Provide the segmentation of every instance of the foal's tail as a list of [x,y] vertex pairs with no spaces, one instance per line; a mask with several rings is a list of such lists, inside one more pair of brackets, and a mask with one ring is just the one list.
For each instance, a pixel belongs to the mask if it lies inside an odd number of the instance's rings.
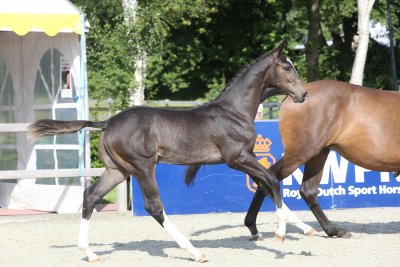
[[42,137],[47,136],[52,136],[62,134],[68,134],[75,133],[82,129],[82,128],[89,127],[104,129],[106,125],[107,121],[97,122],[87,121],[85,120],[67,121],[44,119],[45,120],[40,120],[33,123],[28,127],[27,135],[28,139],[32,140],[36,140]]
[[202,165],[189,165],[186,170],[184,178],[184,181],[187,186],[193,186],[195,177],[197,173],[201,166]]

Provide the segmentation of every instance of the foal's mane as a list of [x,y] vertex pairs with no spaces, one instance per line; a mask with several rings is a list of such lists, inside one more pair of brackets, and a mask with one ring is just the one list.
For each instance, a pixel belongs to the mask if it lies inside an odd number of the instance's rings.
[[229,88],[232,84],[233,84],[245,73],[253,66],[259,62],[261,60],[271,55],[274,50],[273,50],[260,56],[248,64],[246,65],[237,73],[235,75],[226,85],[224,88],[216,98],[212,101],[210,102],[213,102],[220,99]]

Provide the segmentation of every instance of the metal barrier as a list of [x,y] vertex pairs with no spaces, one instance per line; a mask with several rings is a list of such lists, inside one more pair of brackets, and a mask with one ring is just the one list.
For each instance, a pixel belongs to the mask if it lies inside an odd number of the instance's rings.
[[[98,177],[104,172],[105,168],[85,168],[83,169],[64,169],[32,170],[12,170],[0,171],[0,180],[17,179],[34,179],[38,177],[43,178],[53,178],[57,177],[61,178],[68,177],[89,177],[93,176]],[[180,107],[184,106],[187,107],[196,106],[206,103],[201,101],[177,101],[165,99],[166,100],[146,101],[146,105],[153,105],[171,107]],[[118,210],[127,210],[128,206],[128,188],[126,181],[117,186],[117,202]],[[30,123],[0,123],[0,134],[5,132],[9,133],[26,132]],[[265,119],[277,119],[276,115],[279,109],[279,103],[267,102],[263,104],[264,108],[268,110],[268,112],[264,111]],[[100,101],[103,105],[110,105],[114,102],[111,100]],[[99,130],[99,129],[89,127],[84,130],[89,131]],[[107,116],[100,119],[107,119],[112,114],[108,114]],[[91,100],[90,103],[94,103],[95,100]]]
[[[61,169],[39,170],[12,170],[0,171],[0,180],[11,179],[34,179],[38,177],[42,178],[67,177],[76,177],[83,176],[81,177],[92,176],[100,176],[104,172],[105,168],[89,168],[80,170],[78,169]],[[28,127],[31,123],[0,123],[0,133],[4,133],[6,132],[11,133],[22,132],[26,132]],[[94,128],[87,128],[84,130],[88,131],[99,130]]]
[[105,168],[91,168],[87,169],[81,169],[83,170],[75,169],[61,169],[39,170],[12,170],[0,171],[0,180],[17,179],[36,179],[37,177],[44,178],[52,178],[57,177],[61,178],[68,177],[77,177],[81,176],[85,177],[96,176],[100,176],[104,172]]
[[[94,176],[98,177],[104,172],[105,168],[85,168],[83,169],[59,169],[37,170],[10,170],[0,171],[0,180],[15,179],[34,179],[38,177],[43,178],[52,178],[59,177],[57,178],[70,177],[89,177]],[[9,133],[26,132],[28,127],[31,123],[0,123],[0,133]],[[117,188],[117,210],[127,210],[127,186],[126,182],[121,184]],[[89,131],[98,130],[100,129],[90,128],[89,127],[84,130]]]
[[[197,175],[193,187],[187,187],[183,181],[185,166],[159,163],[157,166],[156,177],[161,198],[165,209],[168,214],[184,214],[222,212],[246,212],[256,191],[257,186],[246,174],[230,168],[223,164],[202,166]],[[353,164],[332,150],[325,164],[322,178],[318,191],[318,198],[322,209],[349,208],[385,207],[400,207],[400,177],[394,177],[393,173],[373,171],[368,170]],[[254,152],[259,162],[267,168],[281,158],[283,153],[283,145],[281,140],[277,121],[256,121],[255,125],[257,136]],[[283,198],[288,207],[294,210],[308,210],[307,206],[301,197],[299,189],[302,182],[304,169],[302,165],[283,181],[281,185]],[[148,215],[144,208],[143,198],[138,183],[132,178],[132,209],[134,215]],[[261,208],[264,211],[272,211],[276,208],[270,200],[265,200]]]
[[[185,108],[198,106],[203,104],[207,102],[201,101],[181,101],[165,99],[166,100],[149,100],[145,101],[144,105],[149,106],[165,107],[174,108]],[[93,110],[97,110],[99,114],[97,116],[99,120],[105,120],[109,118],[109,117],[113,115],[110,110],[110,106],[115,102],[111,99],[101,100],[100,101],[93,99],[89,101],[90,109]],[[263,102],[264,112],[264,119],[269,120],[273,119],[277,119],[277,115],[280,107],[280,102]]]

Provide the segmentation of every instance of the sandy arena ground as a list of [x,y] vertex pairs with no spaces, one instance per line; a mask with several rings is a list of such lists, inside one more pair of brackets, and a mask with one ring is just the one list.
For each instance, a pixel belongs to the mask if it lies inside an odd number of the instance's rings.
[[96,266],[186,266],[208,267],[239,266],[354,266],[360,267],[369,266],[400,266],[400,208],[371,208],[327,211],[328,217],[339,225],[352,231],[353,237],[349,239],[328,238],[310,212],[295,212],[299,217],[319,231],[318,236],[306,237],[296,228],[289,225],[287,239],[283,244],[274,239],[274,232],[276,228],[276,213],[263,212],[259,216],[259,228],[266,240],[254,242],[249,241],[249,233],[243,222],[245,214],[239,213],[230,213],[199,215],[177,215],[169,217],[176,225],[207,257],[209,261],[203,264],[195,262],[189,254],[178,247],[168,234],[150,217],[133,217],[127,212],[101,212],[93,215],[90,232],[90,242],[93,250],[101,256],[101,261],[94,263],[88,263],[82,252],[76,247],[80,218],[80,214],[55,214],[20,216],[0,216],[0,266]]

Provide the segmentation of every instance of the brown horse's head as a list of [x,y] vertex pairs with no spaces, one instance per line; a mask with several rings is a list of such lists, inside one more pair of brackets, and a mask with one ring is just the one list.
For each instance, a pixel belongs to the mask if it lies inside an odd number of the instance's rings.
[[273,55],[272,60],[274,61],[267,73],[267,78],[269,82],[269,86],[279,88],[292,97],[292,98],[295,103],[300,102],[298,103],[303,103],[308,94],[299,78],[298,74],[294,67],[289,58],[282,54],[282,51],[286,45],[286,41],[285,41],[270,53]]

